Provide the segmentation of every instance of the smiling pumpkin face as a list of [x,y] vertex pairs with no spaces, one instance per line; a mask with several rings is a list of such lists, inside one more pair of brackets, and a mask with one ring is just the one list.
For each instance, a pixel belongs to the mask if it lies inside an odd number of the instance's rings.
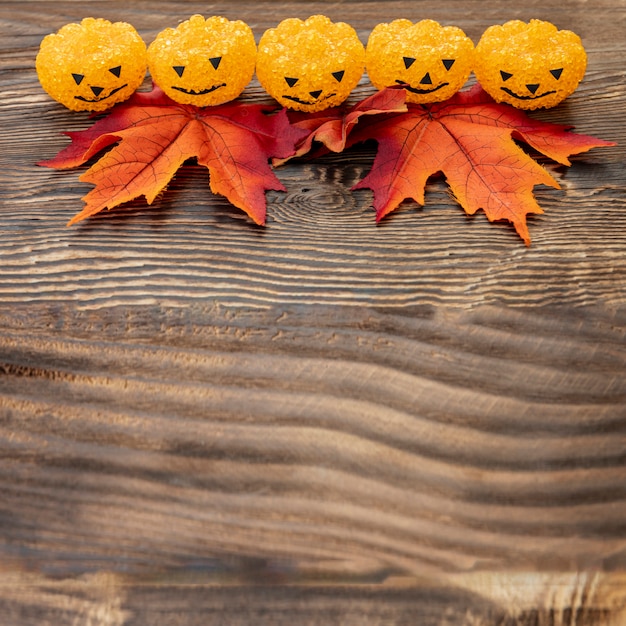
[[586,70],[586,54],[579,37],[571,31],[559,30],[551,23],[539,20],[532,20],[527,24],[517,19],[504,24],[490,27],[483,34],[476,48],[475,74],[482,87],[498,102],[504,102],[525,110],[552,107],[560,103],[576,89]]
[[201,107],[218,105],[235,99],[249,83],[254,73],[256,57],[256,45],[252,31],[248,25],[241,21],[230,21],[224,17],[214,16],[206,19],[200,15],[195,15],[174,29],[169,28],[159,33],[148,49],[148,60],[150,72],[155,83],[174,101]]
[[473,67],[474,45],[461,29],[453,26],[444,27],[432,20],[423,20],[414,24],[407,19],[400,19],[387,23],[378,24],[370,34],[366,50],[366,68],[372,84],[378,89],[396,85],[404,85],[406,92],[406,101],[413,103],[439,102],[448,99],[464,85]]
[[36,60],[36,69],[42,87],[53,98],[70,109],[78,111],[104,111],[114,104],[128,99],[143,81],[147,66],[145,43],[131,25],[123,22],[112,23],[104,19],[86,18],[80,22],[64,25],[57,33],[46,36],[42,41]]
[[364,71],[365,50],[354,29],[348,24],[341,22],[333,23],[327,16],[315,15],[305,21],[295,18],[286,19],[275,28],[265,31],[260,40],[257,62],[257,76],[264,89],[282,105],[287,108],[307,112],[317,112],[343,103],[359,81]]
[[245,88],[253,77],[256,58],[256,44],[250,27],[240,20],[230,21],[223,17],[215,16],[206,19],[200,15],[194,15],[174,28],[167,28],[160,32],[148,48],[148,64],[153,81],[173,100],[182,104],[192,104],[199,107],[213,106],[234,100]]

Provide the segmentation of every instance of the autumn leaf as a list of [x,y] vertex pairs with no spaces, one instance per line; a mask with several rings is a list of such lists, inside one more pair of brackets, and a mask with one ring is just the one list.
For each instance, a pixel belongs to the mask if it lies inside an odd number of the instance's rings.
[[321,144],[328,150],[334,152],[341,152],[345,147],[348,136],[361,117],[396,112],[406,112],[407,108],[405,104],[405,89],[392,87],[379,91],[348,108],[344,106],[332,107],[312,114],[298,111],[288,111],[289,120],[292,126],[301,130],[305,133],[296,144],[296,151],[292,156],[281,159],[273,159],[273,165],[280,165],[292,158],[303,156],[311,151],[316,141]]
[[405,199],[412,199],[423,205],[425,185],[430,176],[440,172],[445,176],[454,196],[469,215],[482,208],[490,221],[509,220],[527,245],[531,244],[525,216],[542,212],[533,195],[534,185],[542,184],[559,189],[559,183],[515,142],[522,141],[544,155],[563,165],[571,165],[568,157],[596,147],[614,145],[614,143],[568,131],[571,127],[543,122],[530,118],[522,111],[505,104],[497,104],[477,85],[470,90],[457,93],[447,101],[426,105],[409,104],[407,112],[372,118],[362,123],[349,137],[348,146],[369,139],[378,141],[378,150],[371,171],[353,189],[369,188],[373,190],[377,222],[391,212]]
[[269,159],[273,157],[284,158],[294,153],[296,143],[305,132],[292,127],[284,111],[272,112],[266,106],[235,101],[219,106],[201,108],[176,103],[167,97],[157,86],[152,91],[135,93],[130,100],[113,108],[110,114],[94,123],[92,127],[84,131],[67,133],[72,143],[55,157],[38,164],[59,169],[76,167],[86,162],[105,148],[113,146],[78,179],[96,185],[84,198],[85,206],[67,225],[72,224],[143,195],[149,205],[163,191],[178,169],[187,159],[194,158],[210,171],[210,191],[224,196],[234,205],[243,210],[258,224],[265,223],[266,209],[265,193],[268,189],[286,191],[270,168]]

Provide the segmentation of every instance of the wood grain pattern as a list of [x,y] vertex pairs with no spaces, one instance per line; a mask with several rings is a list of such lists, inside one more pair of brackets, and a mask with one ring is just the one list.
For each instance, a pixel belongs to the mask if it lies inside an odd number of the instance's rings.
[[[344,2],[126,3],[116,2],[7,2],[0,4],[0,620],[9,626],[111,626],[225,624],[417,624],[421,626],[624,626],[626,613],[626,226],[624,35],[626,7],[619,1],[542,2]],[[514,18],[542,17],[581,34],[589,55],[589,71],[579,90],[561,108],[534,114],[619,143],[576,158],[569,169],[543,161],[563,189],[535,188],[545,215],[529,220],[533,246],[527,249],[509,226],[463,215],[440,179],[429,182],[425,208],[409,202],[376,227],[369,191],[348,191],[371,168],[374,148],[362,145],[347,154],[288,164],[276,170],[288,192],[268,192],[268,226],[260,229],[224,200],[209,193],[207,173],[190,162],[151,208],[139,201],[67,229],[89,186],[79,183],[77,171],[52,171],[33,165],[67,144],[60,132],[85,128],[88,116],[65,111],[40,91],[33,60],[42,36],[88,13],[133,23],[148,42],[160,30],[196,12],[245,19],[258,35],[284,18],[321,12],[354,25],[364,42],[375,24],[398,17],[429,18],[460,26],[476,41],[486,26]],[[267,98],[254,80],[245,96],[257,102]],[[365,78],[353,98],[372,93]]]

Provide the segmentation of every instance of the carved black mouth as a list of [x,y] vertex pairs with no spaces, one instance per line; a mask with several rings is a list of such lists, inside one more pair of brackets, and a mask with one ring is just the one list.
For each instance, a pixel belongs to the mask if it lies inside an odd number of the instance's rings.
[[227,85],[223,83],[201,90],[197,90],[187,89],[182,87],[176,86],[172,86],[172,89],[180,91],[186,94],[196,96],[205,95],[214,91]]
[[423,89],[413,87],[405,82],[400,80],[396,80],[397,84],[401,85],[408,91],[415,94],[427,94],[432,93],[440,89],[449,85],[449,83],[447,82],[442,83],[436,87],[429,89]]
[[538,95],[520,95],[509,89],[505,87],[501,87],[501,90],[513,97],[520,100],[531,100],[540,98],[556,93],[556,91],[548,91]]
[[287,99],[300,104],[307,105],[312,105],[316,103],[327,99],[335,96],[337,93],[331,93],[326,96],[309,101],[304,100],[299,98],[295,96],[288,95],[284,95],[283,98]]
[[89,99],[82,96],[75,96],[75,99],[89,103],[94,103],[99,102],[105,100],[109,98],[119,91],[127,87],[127,83],[121,86],[114,89],[108,94],[106,96],[93,98],[94,99]]

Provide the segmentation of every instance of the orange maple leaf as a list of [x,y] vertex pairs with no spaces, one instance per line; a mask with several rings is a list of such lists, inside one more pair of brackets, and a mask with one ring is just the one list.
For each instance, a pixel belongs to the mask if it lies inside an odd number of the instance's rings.
[[265,190],[286,190],[270,169],[269,159],[273,157],[284,158],[294,153],[296,143],[305,132],[291,127],[284,111],[275,112],[260,104],[247,104],[237,101],[218,106],[201,108],[175,103],[156,86],[151,92],[138,92],[128,101],[115,107],[108,116],[96,122],[87,130],[67,134],[73,142],[55,157],[38,164],[59,169],[80,166],[106,147],[117,144],[78,178],[82,181],[96,185],[85,197],[84,209],[70,220],[69,225],[144,195],[149,205],[162,192],[182,164],[193,157],[210,171],[210,191],[224,196],[234,205],[243,210],[258,224],[264,224],[266,215]]
[[[316,141],[330,151],[338,153],[344,150],[349,135],[361,117],[396,112],[407,112],[405,101],[405,89],[393,87],[381,90],[365,98],[349,108],[344,106],[332,107],[312,114],[298,111],[288,111],[288,118],[293,127],[302,130],[304,134],[296,143],[296,150],[294,154],[284,159],[273,159],[274,165],[279,165],[293,158],[303,156],[312,150]],[[316,157],[323,153],[323,149],[316,151]]]
[[380,116],[363,122],[350,136],[348,146],[370,138],[378,141],[378,151],[371,170],[353,189],[368,188],[373,190],[377,222],[392,211],[405,199],[412,199],[423,205],[425,185],[430,176],[440,172],[444,174],[454,196],[469,215],[482,208],[490,221],[509,220],[527,245],[531,245],[525,215],[543,213],[533,195],[533,188],[537,183],[559,188],[558,182],[540,165],[519,147],[514,140],[521,140],[544,155],[563,165],[570,165],[569,156],[597,147],[616,144],[593,137],[569,132],[570,127],[543,122],[530,118],[523,112],[505,104],[497,104],[477,85],[470,90],[458,93],[446,101],[428,105],[408,104],[408,112]]

